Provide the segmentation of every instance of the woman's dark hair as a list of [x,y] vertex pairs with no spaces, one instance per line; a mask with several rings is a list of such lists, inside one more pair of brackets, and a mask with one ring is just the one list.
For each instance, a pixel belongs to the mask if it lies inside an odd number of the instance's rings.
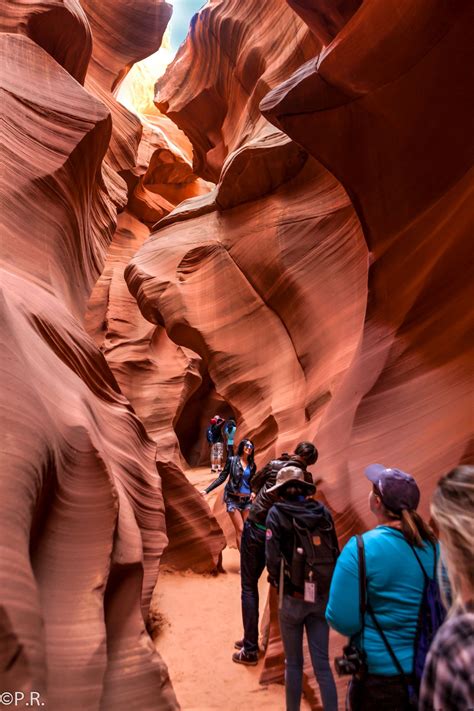
[[404,509],[399,512],[392,511],[384,504],[382,494],[378,488],[374,483],[373,489],[374,494],[381,500],[385,512],[388,518],[401,521],[401,530],[405,538],[412,546],[423,547],[425,540],[435,544],[437,543],[437,539],[433,531],[429,526],[415,510]]
[[295,450],[295,454],[302,457],[306,461],[307,465],[311,465],[315,463],[318,458],[318,451],[316,447],[312,443],[307,441],[303,441],[298,444]]
[[251,454],[248,455],[248,462],[252,468],[254,461],[254,454],[255,448],[254,444],[251,440],[247,439],[244,439],[239,443],[237,451],[237,456],[241,457],[243,454],[245,445],[250,445],[252,446],[252,450]]

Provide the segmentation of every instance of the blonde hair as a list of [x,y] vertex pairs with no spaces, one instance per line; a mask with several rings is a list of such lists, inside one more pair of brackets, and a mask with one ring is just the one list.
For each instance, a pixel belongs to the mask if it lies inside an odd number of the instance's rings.
[[[464,609],[464,605],[462,597],[462,579],[464,579],[474,592],[474,466],[459,466],[451,471],[440,480],[434,493],[431,506],[431,512],[434,520],[440,531],[442,538],[441,547],[450,585],[451,610]],[[440,587],[443,592],[442,579]]]

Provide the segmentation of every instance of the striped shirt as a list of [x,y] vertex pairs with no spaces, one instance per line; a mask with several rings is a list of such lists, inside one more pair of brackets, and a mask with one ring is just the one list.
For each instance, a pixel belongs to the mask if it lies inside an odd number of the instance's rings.
[[474,606],[470,605],[466,612],[461,612],[447,619],[438,631],[427,658],[420,691],[419,711],[468,711],[474,709]]

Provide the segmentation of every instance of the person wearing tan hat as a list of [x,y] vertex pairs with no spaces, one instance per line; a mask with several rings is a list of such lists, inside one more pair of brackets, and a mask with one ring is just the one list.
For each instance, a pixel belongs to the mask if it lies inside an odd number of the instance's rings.
[[266,558],[269,581],[279,589],[279,614],[280,630],[285,653],[286,711],[299,711],[302,691],[303,656],[303,636],[305,628],[313,667],[320,690],[324,711],[337,711],[337,692],[328,657],[329,628],[324,616],[332,575],[339,550],[337,538],[331,514],[323,504],[307,497],[315,494],[316,486],[306,481],[302,469],[289,465],[278,472],[275,485],[269,489],[269,493],[277,493],[279,498],[269,511],[266,521]]

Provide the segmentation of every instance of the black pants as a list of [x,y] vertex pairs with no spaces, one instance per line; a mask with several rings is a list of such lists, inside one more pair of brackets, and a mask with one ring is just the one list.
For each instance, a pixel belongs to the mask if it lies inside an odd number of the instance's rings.
[[244,525],[241,541],[241,591],[242,613],[244,632],[244,650],[249,653],[256,653],[258,649],[258,630],[259,602],[258,581],[265,567],[265,531],[257,528],[248,519]]
[[350,681],[346,706],[349,711],[410,711],[414,708],[409,705],[407,689],[401,676],[386,676],[380,675],[368,674],[362,679],[354,678]]

